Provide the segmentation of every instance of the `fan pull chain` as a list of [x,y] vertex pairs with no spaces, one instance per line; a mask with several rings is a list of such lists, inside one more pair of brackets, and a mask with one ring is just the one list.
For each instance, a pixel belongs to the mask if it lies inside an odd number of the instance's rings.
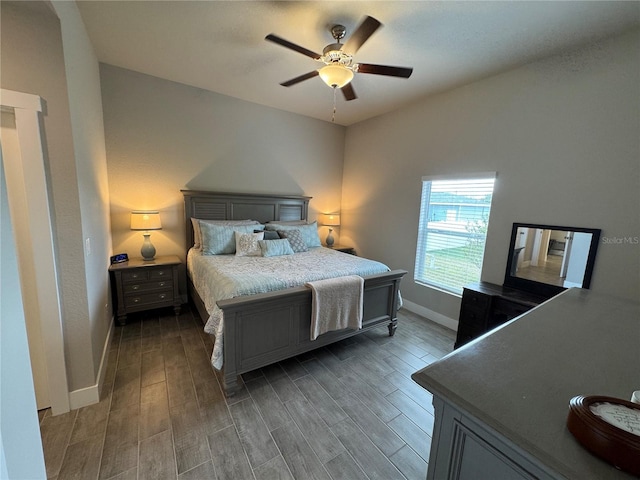
[[336,107],[336,101],[337,89],[334,85],[333,90],[333,106],[332,119],[332,123],[335,123]]

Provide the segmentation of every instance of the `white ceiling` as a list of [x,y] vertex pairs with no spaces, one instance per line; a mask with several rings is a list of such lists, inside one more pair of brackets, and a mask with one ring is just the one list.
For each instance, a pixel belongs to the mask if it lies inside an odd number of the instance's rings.
[[384,24],[357,53],[355,60],[360,62],[414,67],[413,74],[409,80],[358,73],[352,82],[359,99],[347,103],[338,91],[336,124],[347,125],[390,111],[429,95],[640,25],[640,2],[590,1],[473,1],[469,2],[399,1],[117,1],[78,1],[78,5],[98,58],[102,62],[330,122],[333,105],[333,91],[317,77],[288,88],[282,87],[279,83],[318,68],[319,64],[310,58],[265,40],[267,34],[272,33],[320,54],[325,44],[334,43],[328,28],[339,22],[347,27],[347,39],[366,14],[376,18]]

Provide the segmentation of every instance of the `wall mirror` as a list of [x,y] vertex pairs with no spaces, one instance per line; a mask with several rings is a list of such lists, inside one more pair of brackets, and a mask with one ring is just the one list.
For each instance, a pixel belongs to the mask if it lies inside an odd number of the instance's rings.
[[552,296],[570,287],[589,288],[601,230],[597,229],[531,224],[513,223],[504,284],[503,285],[545,295]]

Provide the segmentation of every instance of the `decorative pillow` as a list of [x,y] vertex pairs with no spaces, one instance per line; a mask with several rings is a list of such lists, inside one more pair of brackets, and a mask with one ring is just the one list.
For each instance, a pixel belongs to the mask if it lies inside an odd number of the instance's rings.
[[294,230],[278,230],[277,233],[281,238],[285,238],[291,243],[292,250],[296,253],[309,251],[308,250],[305,240],[302,237],[300,230],[296,229]]
[[[263,230],[264,236],[264,240],[276,240],[280,239],[280,237],[277,231],[275,231],[265,230],[264,232]],[[254,230],[254,234],[260,232],[260,230]]]
[[262,253],[258,241],[263,239],[264,235],[264,231],[260,231],[257,233],[242,233],[238,231],[235,231],[236,251],[236,256],[261,256]]
[[202,245],[202,237],[201,233],[200,222],[203,222],[208,224],[225,226],[240,225],[259,225],[259,222],[254,220],[204,220],[195,218],[191,218],[194,234],[194,243],[193,248],[200,249]]
[[318,235],[318,229],[317,222],[314,221],[313,223],[305,225],[299,225],[295,226],[270,223],[264,227],[268,230],[285,231],[296,230],[300,230],[302,236],[308,248],[315,247],[320,247],[321,245],[320,239]]
[[268,257],[294,254],[294,253],[288,240],[286,239],[280,239],[278,240],[259,240],[258,242],[260,246],[261,252],[263,257]]
[[246,233],[253,233],[255,229],[259,230],[264,227],[258,224],[230,226],[216,225],[209,224],[204,222],[200,222],[202,237],[202,251],[203,255],[233,254],[236,248],[235,239],[235,232]]

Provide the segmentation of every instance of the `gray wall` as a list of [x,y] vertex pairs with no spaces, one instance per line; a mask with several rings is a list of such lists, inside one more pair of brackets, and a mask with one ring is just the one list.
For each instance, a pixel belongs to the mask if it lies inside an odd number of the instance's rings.
[[[483,280],[502,284],[512,222],[526,222],[600,228],[605,238],[640,237],[640,35],[637,30],[590,46],[562,54],[426,99],[410,107],[347,128],[342,199],[343,243],[353,243],[360,253],[410,272],[401,285],[404,298],[449,319],[458,319],[460,297],[415,284],[413,278],[422,175],[498,171],[482,276]],[[591,289],[616,296],[637,299],[640,288],[640,244],[600,242]]]
[[151,239],[159,255],[176,254],[184,258],[186,254],[182,189],[307,195],[314,197],[310,203],[310,218],[315,219],[317,213],[336,211],[340,208],[344,143],[344,127],[243,101],[215,93],[108,65],[101,64],[101,75],[111,208],[113,250],[139,257],[142,238],[140,233],[129,230],[130,211],[138,209],[160,209],[163,229],[152,233]]
[[[75,4],[62,6],[60,15],[65,21],[63,34],[59,19],[49,4],[42,2],[3,2],[2,7],[2,71],[1,88],[39,95],[47,101],[44,122],[47,148],[50,196],[53,205],[57,259],[63,314],[67,371],[70,391],[81,390],[95,385],[111,317],[110,310],[105,308],[108,296],[108,283],[106,271],[110,249],[108,215],[108,193],[106,189],[106,166],[100,108],[99,81],[96,61],[87,38],[81,34],[84,26],[80,24]],[[93,240],[91,256],[84,255],[85,237]]]
[[75,2],[54,1],[53,6],[61,21],[66,76],[68,88],[80,211],[82,235],[84,242],[84,260],[89,326],[93,358],[94,382],[99,371],[112,318],[112,309],[108,274],[109,258],[112,254],[110,228],[108,181],[99,70],[99,65]]

